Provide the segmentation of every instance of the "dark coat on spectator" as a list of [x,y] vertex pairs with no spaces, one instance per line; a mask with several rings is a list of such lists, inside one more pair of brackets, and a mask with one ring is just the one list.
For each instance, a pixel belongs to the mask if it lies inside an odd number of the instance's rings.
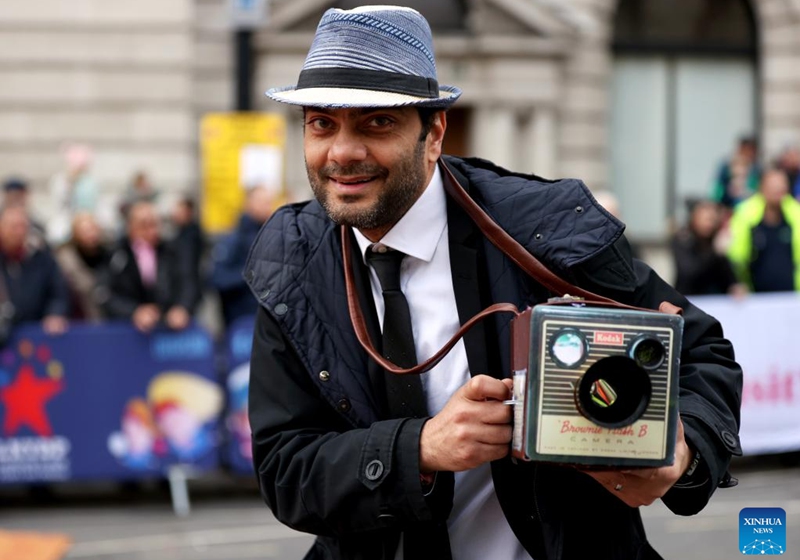
[[68,316],[70,303],[67,284],[51,252],[45,247],[28,247],[25,257],[18,261],[9,259],[0,253],[0,267],[7,297],[14,306],[13,325],[29,321],[39,321],[49,315]]
[[259,304],[253,297],[242,275],[243,270],[251,247],[262,225],[244,213],[234,231],[230,235],[220,239],[213,252],[214,257],[211,281],[215,289],[219,292],[225,323],[229,324],[236,319],[245,316],[255,316]]
[[717,253],[711,241],[699,238],[689,230],[681,230],[672,241],[672,246],[676,271],[675,289],[685,295],[699,295],[726,294],[737,281],[732,267],[726,256]]
[[180,266],[184,268],[183,272],[191,277],[192,283],[199,287],[196,292],[197,301],[193,302],[193,306],[197,305],[202,295],[202,281],[201,266],[203,255],[205,248],[205,240],[201,229],[198,223],[194,221],[184,226],[180,227],[171,242],[171,249],[178,260]]
[[199,298],[199,286],[176,257],[172,248],[168,244],[160,243],[157,248],[157,276],[155,284],[150,288],[144,285],[129,239],[123,238],[112,255],[109,266],[103,280],[103,288],[99,296],[104,311],[109,318],[131,318],[136,308],[143,304],[154,303],[164,313],[176,305],[184,306],[191,314]]

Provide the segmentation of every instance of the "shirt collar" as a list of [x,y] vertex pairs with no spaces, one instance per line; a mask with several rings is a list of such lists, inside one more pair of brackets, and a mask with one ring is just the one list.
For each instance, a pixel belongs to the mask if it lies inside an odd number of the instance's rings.
[[[418,199],[400,220],[385,234],[380,243],[405,254],[427,262],[431,261],[443,231],[447,223],[446,200],[441,174],[437,164],[432,179]],[[373,243],[362,234],[358,229],[353,229],[363,258],[367,250]]]

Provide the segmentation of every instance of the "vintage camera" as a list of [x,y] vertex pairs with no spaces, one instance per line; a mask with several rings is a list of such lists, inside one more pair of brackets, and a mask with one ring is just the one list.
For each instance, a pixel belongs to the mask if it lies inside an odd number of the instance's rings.
[[673,463],[678,411],[678,375],[683,323],[682,316],[655,312],[573,305],[541,305],[525,310],[512,324],[512,366],[514,377],[514,427],[512,445],[513,456],[522,459],[603,467],[657,467]]

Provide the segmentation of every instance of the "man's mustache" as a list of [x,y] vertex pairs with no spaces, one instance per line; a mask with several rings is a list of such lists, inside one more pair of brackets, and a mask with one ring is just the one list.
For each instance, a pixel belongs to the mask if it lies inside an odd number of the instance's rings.
[[325,177],[335,176],[339,177],[358,176],[384,176],[388,175],[388,170],[381,166],[365,164],[355,164],[346,166],[342,166],[334,164],[323,166],[318,172],[318,176]]

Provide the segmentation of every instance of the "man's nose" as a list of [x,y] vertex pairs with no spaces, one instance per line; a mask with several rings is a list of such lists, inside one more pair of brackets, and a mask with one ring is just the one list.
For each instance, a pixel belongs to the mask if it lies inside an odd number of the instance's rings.
[[329,154],[329,159],[342,167],[354,162],[362,161],[367,157],[368,151],[362,137],[354,131],[350,130],[346,127],[342,127],[336,134],[330,147]]

